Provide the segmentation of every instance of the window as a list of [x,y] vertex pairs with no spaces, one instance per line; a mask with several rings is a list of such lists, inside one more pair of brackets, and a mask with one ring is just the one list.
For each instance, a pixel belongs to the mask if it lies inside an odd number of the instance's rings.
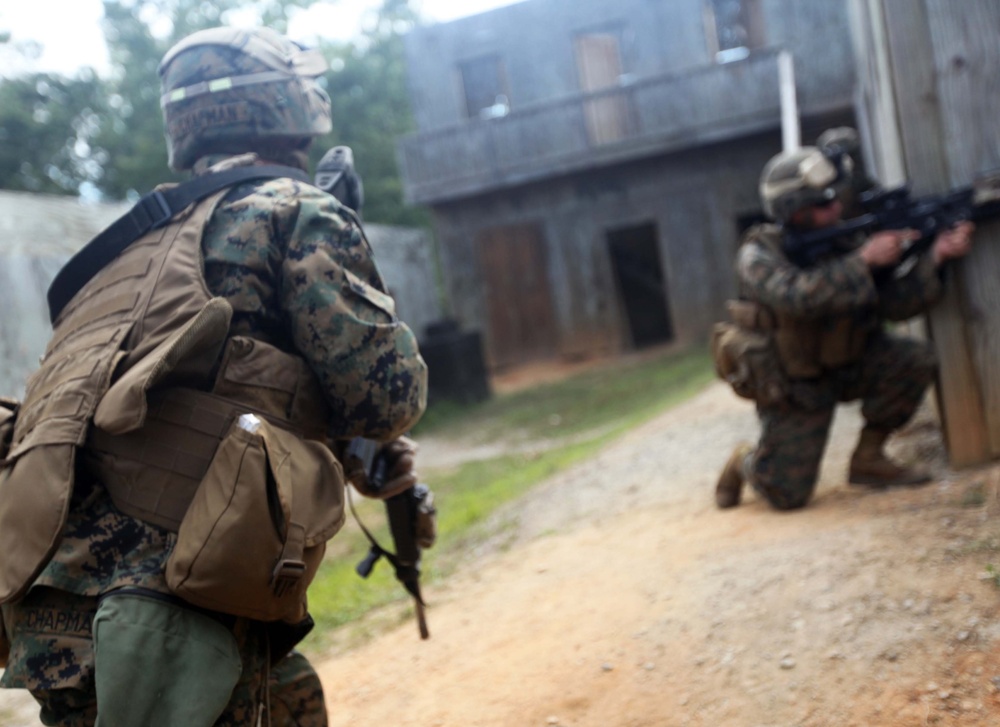
[[745,58],[749,54],[749,50],[764,45],[764,35],[763,18],[759,0],[708,0],[706,11],[706,23],[709,28],[708,36],[710,50],[714,52],[717,61],[721,63]]
[[466,117],[471,119],[482,118],[491,118],[505,115],[509,109],[507,83],[503,65],[499,57],[493,55],[469,60],[459,64],[459,68],[466,109]]

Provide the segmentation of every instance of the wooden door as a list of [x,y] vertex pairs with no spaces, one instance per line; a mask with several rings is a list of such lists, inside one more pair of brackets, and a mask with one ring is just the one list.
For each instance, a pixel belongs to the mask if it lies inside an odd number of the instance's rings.
[[[589,93],[617,86],[623,71],[617,36],[609,33],[596,33],[576,36],[576,54],[581,91]],[[619,94],[611,94],[585,101],[583,109],[589,141],[595,145],[605,144],[625,138],[627,129],[627,109],[624,97]]]
[[486,346],[490,367],[496,369],[530,360],[554,356],[557,350],[557,334],[553,310],[544,234],[539,224],[524,224],[491,228],[479,234],[478,245],[487,317]]

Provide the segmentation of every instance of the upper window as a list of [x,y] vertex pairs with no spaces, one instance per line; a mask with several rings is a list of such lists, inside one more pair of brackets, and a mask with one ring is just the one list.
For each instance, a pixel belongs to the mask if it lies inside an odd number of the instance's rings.
[[708,0],[706,16],[709,27],[709,45],[719,63],[745,58],[751,49],[765,45],[764,28],[760,0]]
[[467,119],[488,118],[505,115],[509,109],[508,94],[506,76],[501,59],[497,56],[491,55],[466,61],[459,64],[459,69],[465,102]]

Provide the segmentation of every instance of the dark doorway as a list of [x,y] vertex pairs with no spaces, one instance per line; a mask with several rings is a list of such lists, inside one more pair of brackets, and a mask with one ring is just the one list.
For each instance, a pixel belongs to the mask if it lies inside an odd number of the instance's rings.
[[648,223],[642,225],[610,231],[607,236],[612,265],[629,327],[633,347],[640,348],[671,341],[673,337],[673,328],[669,310],[668,297],[660,259],[656,224]]

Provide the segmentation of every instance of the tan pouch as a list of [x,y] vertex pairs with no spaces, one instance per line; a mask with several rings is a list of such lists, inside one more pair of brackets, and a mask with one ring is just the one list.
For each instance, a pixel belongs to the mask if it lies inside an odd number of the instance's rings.
[[773,314],[767,308],[753,301],[741,300],[728,300],[726,305],[731,321],[741,328],[753,331],[769,332],[775,330],[776,326]]
[[713,359],[717,375],[731,385],[736,394],[765,406],[776,404],[787,397],[787,382],[782,372],[772,340],[768,335],[744,329],[731,323],[718,323],[714,326],[711,346]]
[[20,406],[16,400],[5,397],[0,397],[0,461],[6,459],[12,441],[17,414]]
[[177,595],[198,606],[263,621],[299,621],[306,617],[306,591],[322,560],[326,543],[344,523],[344,481],[341,467],[328,448],[250,414],[238,417],[220,445],[180,525],[177,542],[166,566],[166,582]]

